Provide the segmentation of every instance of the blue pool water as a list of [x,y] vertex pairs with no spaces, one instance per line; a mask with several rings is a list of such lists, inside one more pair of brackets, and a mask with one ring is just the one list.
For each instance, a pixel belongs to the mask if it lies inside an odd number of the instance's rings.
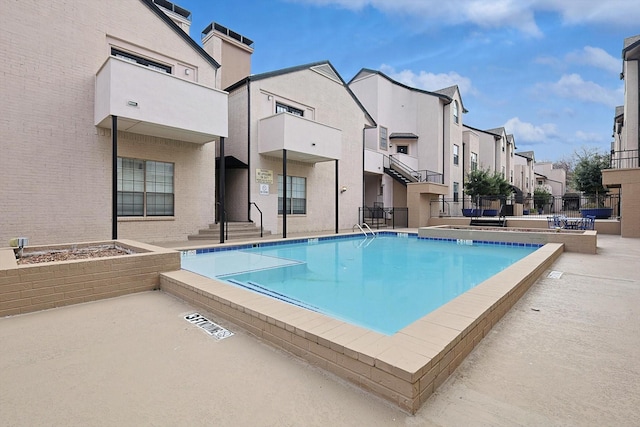
[[327,314],[333,317],[389,335],[396,332],[514,263],[537,249],[537,245],[480,244],[468,241],[447,241],[418,238],[414,235],[382,233],[377,237],[364,240],[362,236],[321,239],[311,239],[289,244],[282,243],[182,256],[182,268],[208,277],[215,278],[301,306]]

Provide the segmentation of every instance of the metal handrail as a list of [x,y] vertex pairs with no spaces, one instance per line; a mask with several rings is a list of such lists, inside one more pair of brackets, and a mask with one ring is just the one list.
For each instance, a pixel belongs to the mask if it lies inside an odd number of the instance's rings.
[[[376,236],[375,232],[369,227],[369,226],[365,221],[363,224],[371,233],[375,238]],[[366,236],[366,233],[365,234]]]
[[352,231],[355,231],[356,226],[366,237],[367,235],[367,234],[364,230],[360,225],[356,223],[352,228]]
[[262,238],[263,236],[263,214],[261,210],[255,202],[250,202],[250,205],[254,205],[259,212],[260,214],[260,227],[261,233],[260,237]]

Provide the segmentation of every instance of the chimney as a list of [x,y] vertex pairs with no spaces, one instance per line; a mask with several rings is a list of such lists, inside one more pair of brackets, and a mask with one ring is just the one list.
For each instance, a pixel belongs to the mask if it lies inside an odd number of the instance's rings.
[[176,24],[187,34],[189,34],[191,22],[191,12],[169,1],[165,0],[153,0],[154,3]]
[[221,88],[224,89],[239,81],[250,75],[251,71],[251,56],[253,52],[253,41],[219,24],[212,22],[202,31],[202,43],[204,50],[216,60],[221,66],[219,72],[221,76]]

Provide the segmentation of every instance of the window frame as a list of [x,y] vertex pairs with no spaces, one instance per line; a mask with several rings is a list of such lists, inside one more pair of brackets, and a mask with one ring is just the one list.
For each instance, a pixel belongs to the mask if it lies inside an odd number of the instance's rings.
[[[287,215],[307,215],[307,178],[287,175]],[[278,207],[277,205],[278,215],[283,215],[283,197],[282,193],[283,187],[283,175],[278,173],[277,181]],[[297,194],[300,195],[300,186],[302,186],[302,197],[292,197]],[[297,190],[294,190],[294,186],[297,186]],[[295,208],[298,211],[294,211]]]
[[303,117],[304,117],[304,110],[279,102],[275,102],[275,112],[276,114],[283,113],[288,113],[296,116]]
[[168,74],[173,74],[171,66],[149,59],[143,57],[111,46],[111,55],[115,57],[119,57],[124,60],[132,62],[160,72],[164,72]]
[[453,103],[453,113],[454,123],[458,124],[459,122],[459,111],[458,104],[457,100],[454,100]]
[[453,182],[453,202],[459,202],[459,182]]
[[471,171],[474,171],[478,169],[478,154],[474,152],[471,152],[470,155],[470,167]]
[[[388,128],[380,125],[379,130],[379,146],[381,150],[389,151],[388,150]],[[384,132],[384,137],[383,135]]]
[[[124,218],[129,217],[140,218],[175,217],[175,163],[124,157],[117,157],[117,218]],[[124,164],[125,160],[133,165],[130,179],[125,179],[125,171]],[[158,177],[166,177],[170,178],[168,183],[166,179],[159,180]],[[142,169],[141,176],[136,173],[136,169]],[[170,191],[157,191],[157,189],[164,190],[168,187]],[[132,201],[129,203],[125,203],[126,198]],[[162,203],[158,203],[151,200],[158,200]],[[159,206],[165,208],[158,210]],[[162,171],[157,171],[159,166]],[[125,187],[131,188],[125,191]],[[171,174],[166,174],[167,170]],[[153,164],[153,172],[151,167]]]
[[453,164],[457,166],[458,164],[459,166],[459,145],[457,144],[453,144]]

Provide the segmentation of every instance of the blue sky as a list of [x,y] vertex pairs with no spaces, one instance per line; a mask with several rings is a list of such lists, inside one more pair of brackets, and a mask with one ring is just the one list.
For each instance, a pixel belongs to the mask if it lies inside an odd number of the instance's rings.
[[615,105],[623,105],[623,81],[618,78],[622,68],[621,53],[624,38],[640,34],[640,8],[635,0],[450,0],[248,0],[242,1],[196,0],[174,0],[178,4],[192,12],[191,36],[199,43],[201,31],[213,20],[253,40],[252,73],[256,74],[328,59],[347,82],[362,68],[376,69],[405,84],[427,90],[437,90],[457,83],[460,88],[464,105],[469,111],[463,118],[465,124],[482,130],[503,126],[514,135],[518,151],[534,151],[537,161],[570,158],[576,149],[588,148],[609,151]]

